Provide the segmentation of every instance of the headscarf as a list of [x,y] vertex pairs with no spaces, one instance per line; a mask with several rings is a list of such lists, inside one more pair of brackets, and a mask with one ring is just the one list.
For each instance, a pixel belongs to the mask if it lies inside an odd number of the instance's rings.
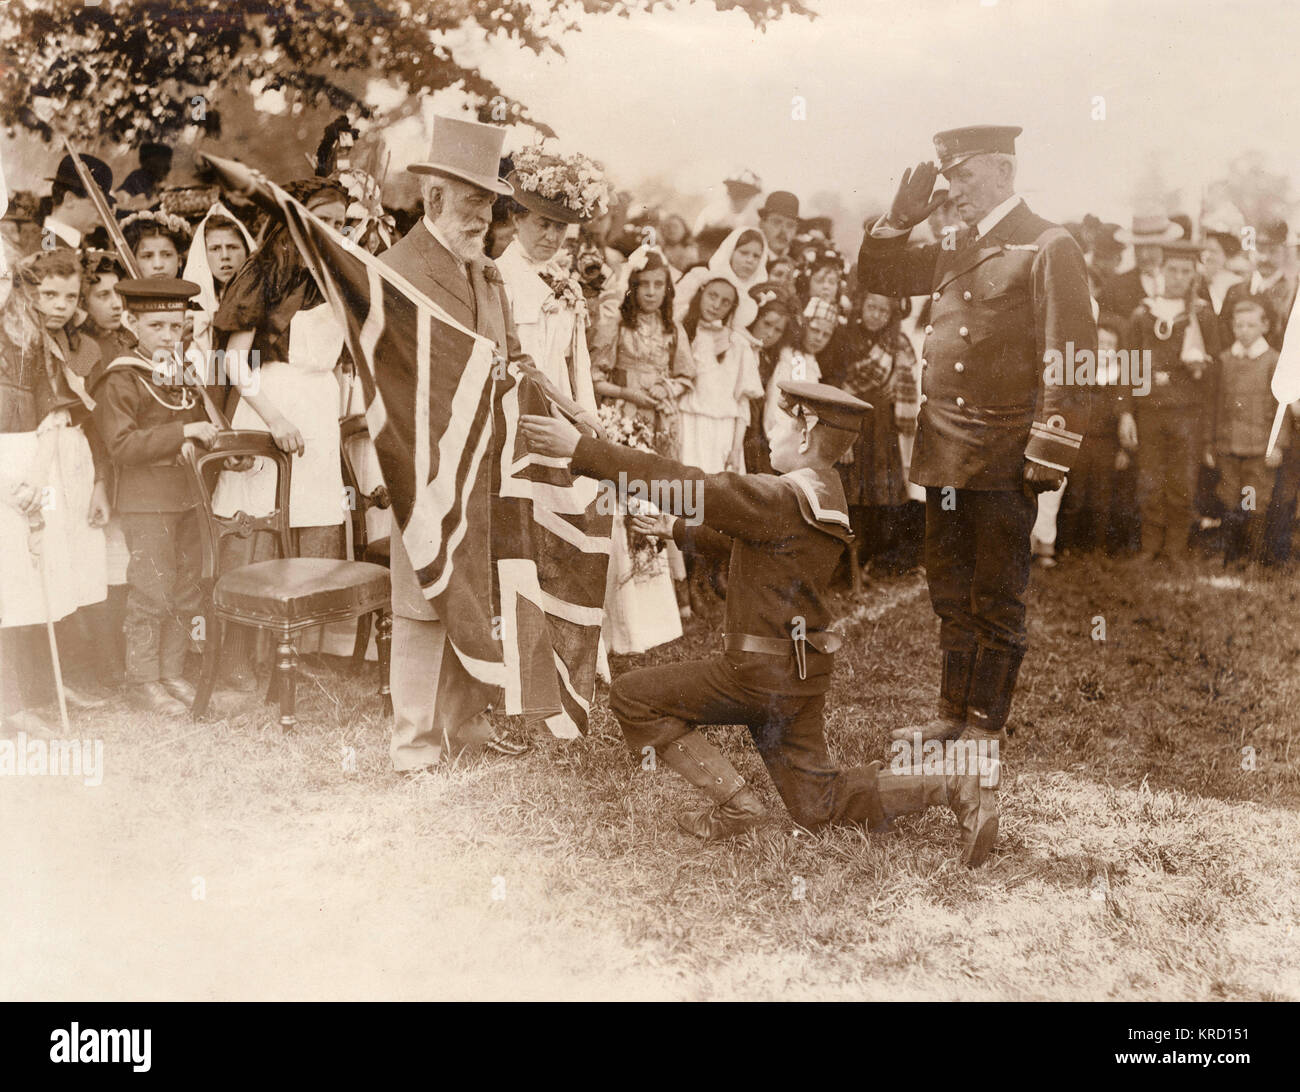
[[211,319],[218,306],[216,283],[210,267],[206,251],[206,235],[209,227],[235,228],[244,242],[250,257],[257,247],[249,230],[218,200],[212,204],[195,230],[193,241],[189,249],[181,277],[200,286],[200,293],[194,298],[203,314],[202,319],[196,317],[193,337],[202,349],[212,348],[208,342]]
[[[695,295],[709,282],[719,279],[728,280],[737,289],[738,301],[730,325],[736,329],[746,329],[757,315],[758,305],[750,296],[749,289],[763,283],[766,278],[765,269],[768,254],[766,240],[755,228],[739,228],[729,234],[710,258],[707,266],[697,266],[683,274],[677,285],[678,294],[675,303],[676,318],[681,321]],[[763,249],[758,265],[750,277],[742,280],[731,267],[731,258],[741,236],[750,232],[757,233]]]

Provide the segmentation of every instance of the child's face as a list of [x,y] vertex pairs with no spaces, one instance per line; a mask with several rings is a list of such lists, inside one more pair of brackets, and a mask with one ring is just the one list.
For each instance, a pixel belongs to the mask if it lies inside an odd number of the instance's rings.
[[733,251],[730,263],[732,269],[742,281],[746,281],[753,277],[759,266],[763,253],[763,247],[757,240],[751,240]]
[[205,234],[205,249],[210,270],[217,285],[225,285],[244,262],[248,255],[247,249],[242,238],[236,230],[225,228],[207,230]]
[[176,278],[179,274],[180,263],[179,254],[173,241],[168,236],[155,236],[142,237],[134,250],[134,255],[140,268],[140,275],[145,278],[152,277]]
[[769,310],[760,315],[750,328],[751,335],[765,348],[769,348],[776,344],[784,334],[787,324],[787,316],[779,310]]
[[1216,238],[1206,238],[1201,256],[1202,266],[1207,276],[1212,276],[1226,267],[1227,256],[1221,243]]
[[36,291],[36,309],[44,317],[46,328],[57,329],[65,325],[75,312],[80,298],[80,277],[76,275],[68,276],[47,276],[40,281]]
[[815,355],[827,346],[836,329],[836,324],[833,320],[825,318],[817,318],[810,321],[805,327],[804,346],[806,351]]
[[833,266],[826,266],[813,273],[809,280],[810,290],[810,295],[832,303],[837,301],[840,277],[838,272]]
[[1162,272],[1164,283],[1164,294],[1166,298],[1183,298],[1190,288],[1195,272],[1195,263],[1192,258],[1180,256],[1167,258],[1163,263]]
[[1266,334],[1268,327],[1267,321],[1261,308],[1256,307],[1243,307],[1234,311],[1232,322],[1232,327],[1235,339],[1244,347],[1249,347],[1256,340]]
[[346,205],[341,201],[327,199],[320,204],[307,206],[310,212],[336,232],[341,230],[346,221]]
[[870,330],[874,332],[883,329],[889,321],[892,309],[889,298],[881,295],[869,294],[863,298],[861,314],[863,324]]
[[159,351],[171,351],[181,342],[184,326],[185,315],[183,311],[150,312],[134,313],[139,348],[147,356],[151,357]]
[[768,280],[782,288],[788,289],[793,287],[795,272],[793,263],[786,259],[780,259],[770,264],[768,274]]
[[639,311],[649,313],[658,311],[662,305],[667,291],[668,279],[667,270],[660,268],[648,271],[643,271],[637,275],[636,304]]
[[701,291],[700,304],[700,316],[705,323],[722,323],[738,300],[736,289],[728,282],[714,282],[705,286]]
[[95,282],[88,287],[85,293],[84,305],[89,317],[103,330],[114,330],[120,327],[123,307],[121,298],[116,291],[116,285],[119,279],[116,273],[107,273],[99,276]]

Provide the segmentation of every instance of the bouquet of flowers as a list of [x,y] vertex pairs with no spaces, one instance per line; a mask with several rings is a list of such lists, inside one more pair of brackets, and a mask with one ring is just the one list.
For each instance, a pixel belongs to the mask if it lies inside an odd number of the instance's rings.
[[578,153],[563,155],[545,152],[539,143],[525,148],[513,155],[514,171],[522,188],[543,198],[560,203],[585,220],[603,215],[608,208],[610,189],[600,164]]
[[[615,404],[606,402],[598,406],[598,420],[609,441],[643,451],[653,452],[653,431],[643,419],[633,416],[624,416]],[[632,580],[652,575],[661,563],[661,555],[665,547],[663,540],[642,535],[632,530],[630,524],[624,523],[628,553],[632,560],[631,571],[626,579]],[[640,502],[630,497],[628,515],[638,514]]]

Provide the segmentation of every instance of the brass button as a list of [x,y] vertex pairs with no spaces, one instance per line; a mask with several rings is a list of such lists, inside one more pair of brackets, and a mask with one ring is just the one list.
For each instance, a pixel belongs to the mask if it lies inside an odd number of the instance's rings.
[[972,298],[972,294],[969,290],[963,291],[963,299],[969,302]]
[[963,337],[967,336],[969,332],[968,328],[965,326],[959,327],[959,335]]
[[965,404],[964,399],[959,395],[956,399],[956,405],[960,408],[964,407]]
[[923,393],[920,396],[920,404],[923,405],[928,401],[928,396]]
[[941,298],[941,292],[937,290],[932,293],[932,300],[937,301]]
[[925,368],[928,364],[928,360],[925,358],[921,358],[920,363],[921,367]]
[[960,361],[955,363],[954,368],[956,372],[960,373],[964,372],[964,364]]
[[928,335],[933,333],[934,328],[932,324],[927,324],[924,329],[924,332]]

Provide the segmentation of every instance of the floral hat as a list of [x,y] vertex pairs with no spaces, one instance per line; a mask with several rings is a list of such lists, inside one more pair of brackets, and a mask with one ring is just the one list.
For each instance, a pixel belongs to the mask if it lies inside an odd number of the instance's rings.
[[567,223],[582,223],[602,215],[608,208],[611,188],[600,164],[578,153],[567,155],[546,152],[542,145],[532,145],[521,150],[513,156],[514,169],[506,179],[514,187],[514,198],[520,205],[545,217]]
[[180,216],[159,210],[137,212],[123,219],[118,226],[129,241],[133,235],[137,241],[149,234],[162,234],[172,239],[179,248],[188,245],[192,238],[193,232],[189,223]]

